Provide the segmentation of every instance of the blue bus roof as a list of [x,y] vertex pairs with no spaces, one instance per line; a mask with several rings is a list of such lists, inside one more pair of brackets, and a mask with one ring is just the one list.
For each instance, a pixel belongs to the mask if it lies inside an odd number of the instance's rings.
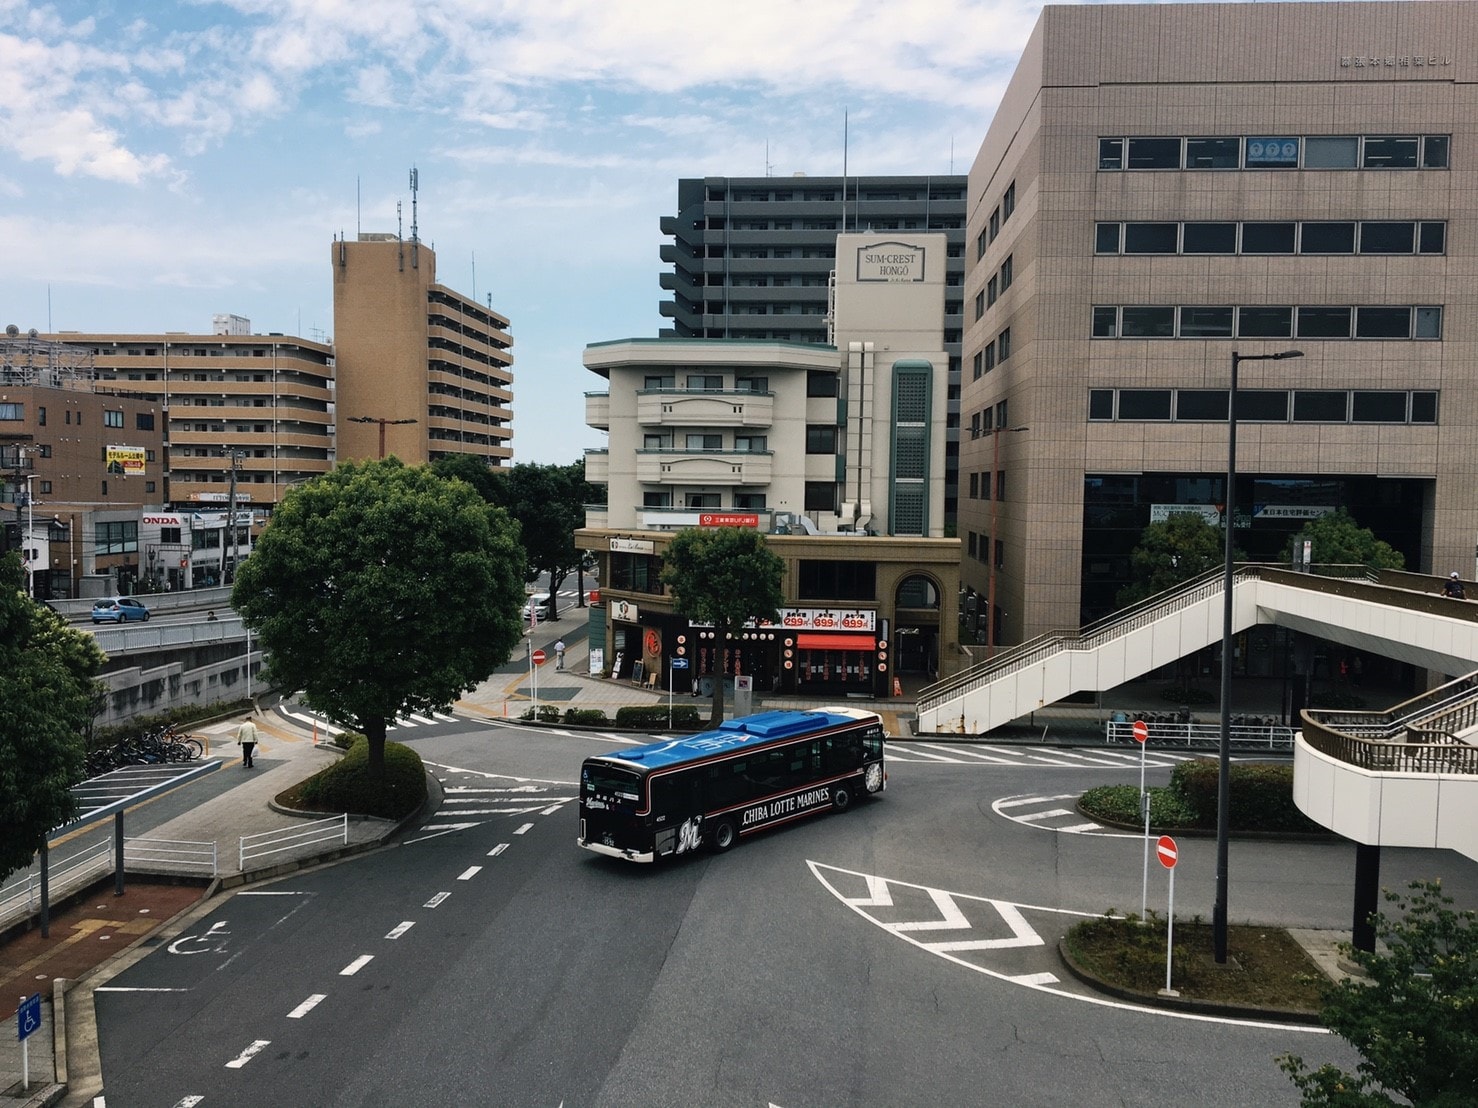
[[629,763],[652,770],[701,761],[716,754],[760,746],[781,738],[796,737],[859,721],[855,716],[820,710],[776,710],[722,722],[717,729],[683,737],[612,751],[599,757]]

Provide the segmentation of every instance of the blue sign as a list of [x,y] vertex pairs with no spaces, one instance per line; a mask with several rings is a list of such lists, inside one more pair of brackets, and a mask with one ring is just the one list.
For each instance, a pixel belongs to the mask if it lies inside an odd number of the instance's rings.
[[18,1040],[22,1042],[41,1027],[41,997],[38,992],[23,1002],[17,1011],[17,1018]]
[[671,659],[671,668],[674,670],[684,670],[688,668],[689,662],[686,657],[675,657]]

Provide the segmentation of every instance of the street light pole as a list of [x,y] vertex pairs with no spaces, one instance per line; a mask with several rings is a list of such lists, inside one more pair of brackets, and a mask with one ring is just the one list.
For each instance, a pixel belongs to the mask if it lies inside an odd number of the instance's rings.
[[359,416],[361,417],[349,417],[349,422],[368,423],[379,423],[379,442],[378,457],[382,460],[386,455],[386,434],[385,429],[387,425],[399,425],[414,424],[419,421],[412,419],[391,419],[376,417]]
[[1213,908],[1214,957],[1217,964],[1227,962],[1230,733],[1230,693],[1232,668],[1234,543],[1237,421],[1238,411],[1238,370],[1241,362],[1251,360],[1281,360],[1302,357],[1303,351],[1289,350],[1269,354],[1241,355],[1233,350],[1229,388],[1227,467],[1224,518],[1223,619],[1221,655],[1217,838],[1215,900]]
[[990,475],[991,513],[988,558],[987,637],[988,658],[993,658],[996,645],[996,583],[997,561],[996,553],[998,506],[1000,498],[999,463],[1000,435],[1007,432],[1015,433],[1029,430],[1027,426],[1009,427],[999,426],[992,429],[993,449],[993,467]]

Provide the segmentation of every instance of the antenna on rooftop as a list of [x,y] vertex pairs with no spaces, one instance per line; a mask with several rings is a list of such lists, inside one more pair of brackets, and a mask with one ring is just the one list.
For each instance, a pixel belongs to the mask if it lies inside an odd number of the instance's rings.
[[773,170],[773,165],[770,160],[769,142],[767,138],[765,146],[765,163],[764,161],[765,176],[768,177],[772,176]]
[[409,172],[409,185],[412,197],[412,221],[411,232],[412,254],[412,268],[418,268],[418,249],[419,243],[417,214],[418,170],[413,166]]
[[403,227],[403,202],[397,199],[397,233],[398,255],[398,268],[401,273],[404,269],[404,260],[403,237],[402,233]]

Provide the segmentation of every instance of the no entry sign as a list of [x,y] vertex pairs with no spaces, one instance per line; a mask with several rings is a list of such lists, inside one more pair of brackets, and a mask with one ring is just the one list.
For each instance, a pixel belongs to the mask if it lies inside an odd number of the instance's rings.
[[537,649],[532,652],[531,659],[534,665],[542,665],[548,659],[545,651],[541,649]]
[[1136,720],[1133,724],[1132,732],[1135,740],[1140,743],[1147,743],[1148,735],[1148,728],[1146,723],[1142,720]]
[[1178,856],[1178,850],[1174,839],[1168,835],[1159,837],[1156,846],[1157,858],[1165,868],[1173,870],[1177,864]]

